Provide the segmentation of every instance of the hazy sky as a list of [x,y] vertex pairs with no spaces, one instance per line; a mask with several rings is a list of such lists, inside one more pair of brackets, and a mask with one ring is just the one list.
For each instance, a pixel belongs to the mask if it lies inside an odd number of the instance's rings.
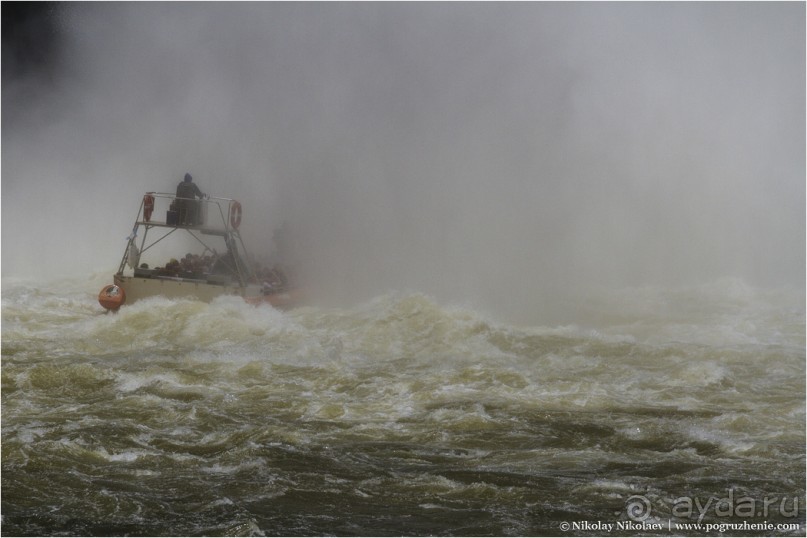
[[296,242],[295,263],[324,299],[351,304],[390,290],[424,291],[446,301],[466,301],[521,315],[559,298],[592,287],[693,284],[730,276],[758,286],[803,286],[805,271],[805,4],[800,2],[636,3],[92,3],[49,4],[8,32],[7,3],[3,3],[2,158],[2,275],[39,277],[115,272],[143,191],[171,191],[188,170],[206,193],[242,200],[244,237],[256,253],[270,251],[272,230],[286,221]]

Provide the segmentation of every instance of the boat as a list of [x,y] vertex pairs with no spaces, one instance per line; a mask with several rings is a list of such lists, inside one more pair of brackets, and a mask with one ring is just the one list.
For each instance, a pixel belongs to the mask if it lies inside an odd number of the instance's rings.
[[[109,311],[115,312],[122,306],[151,296],[164,296],[170,298],[191,298],[207,302],[221,296],[239,296],[252,305],[269,304],[278,309],[288,309],[298,304],[300,295],[281,268],[259,269],[251,262],[240,233],[243,210],[240,203],[232,199],[207,196],[200,200],[178,197],[170,193],[146,192],[142,198],[134,224],[112,284],[104,286],[98,296],[99,304]],[[188,253],[179,260],[179,252],[173,249],[189,246],[200,253]],[[154,218],[164,215],[166,220]]]

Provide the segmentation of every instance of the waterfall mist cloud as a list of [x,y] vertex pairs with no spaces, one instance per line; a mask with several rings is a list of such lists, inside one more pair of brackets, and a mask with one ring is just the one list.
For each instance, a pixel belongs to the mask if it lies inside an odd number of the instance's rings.
[[205,192],[242,200],[245,238],[256,254],[271,252],[272,231],[285,222],[294,242],[294,261],[313,294],[323,302],[351,304],[390,290],[418,290],[448,301],[471,302],[510,317],[550,320],[590,288],[698,283],[730,275],[759,286],[803,286],[805,263],[805,6],[800,3],[470,3],[65,3],[46,17],[56,27],[54,55],[46,70],[9,70],[4,53],[2,149],[2,276],[54,276],[60,273],[115,271],[140,195],[147,190],[170,191],[190,171]]

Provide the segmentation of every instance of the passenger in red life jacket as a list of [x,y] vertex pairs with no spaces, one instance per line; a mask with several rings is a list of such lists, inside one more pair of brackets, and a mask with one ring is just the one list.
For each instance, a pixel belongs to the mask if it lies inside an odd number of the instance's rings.
[[176,192],[179,214],[179,221],[180,225],[192,225],[199,224],[197,216],[201,213],[198,210],[198,202],[194,199],[198,196],[200,199],[206,196],[193,181],[190,174],[186,173],[183,181],[178,184]]

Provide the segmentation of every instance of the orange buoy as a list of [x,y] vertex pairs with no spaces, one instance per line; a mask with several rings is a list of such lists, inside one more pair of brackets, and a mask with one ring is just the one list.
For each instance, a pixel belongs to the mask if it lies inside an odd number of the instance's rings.
[[126,297],[124,289],[116,285],[108,285],[103,288],[99,294],[98,299],[101,306],[108,310],[117,311],[125,302]]

